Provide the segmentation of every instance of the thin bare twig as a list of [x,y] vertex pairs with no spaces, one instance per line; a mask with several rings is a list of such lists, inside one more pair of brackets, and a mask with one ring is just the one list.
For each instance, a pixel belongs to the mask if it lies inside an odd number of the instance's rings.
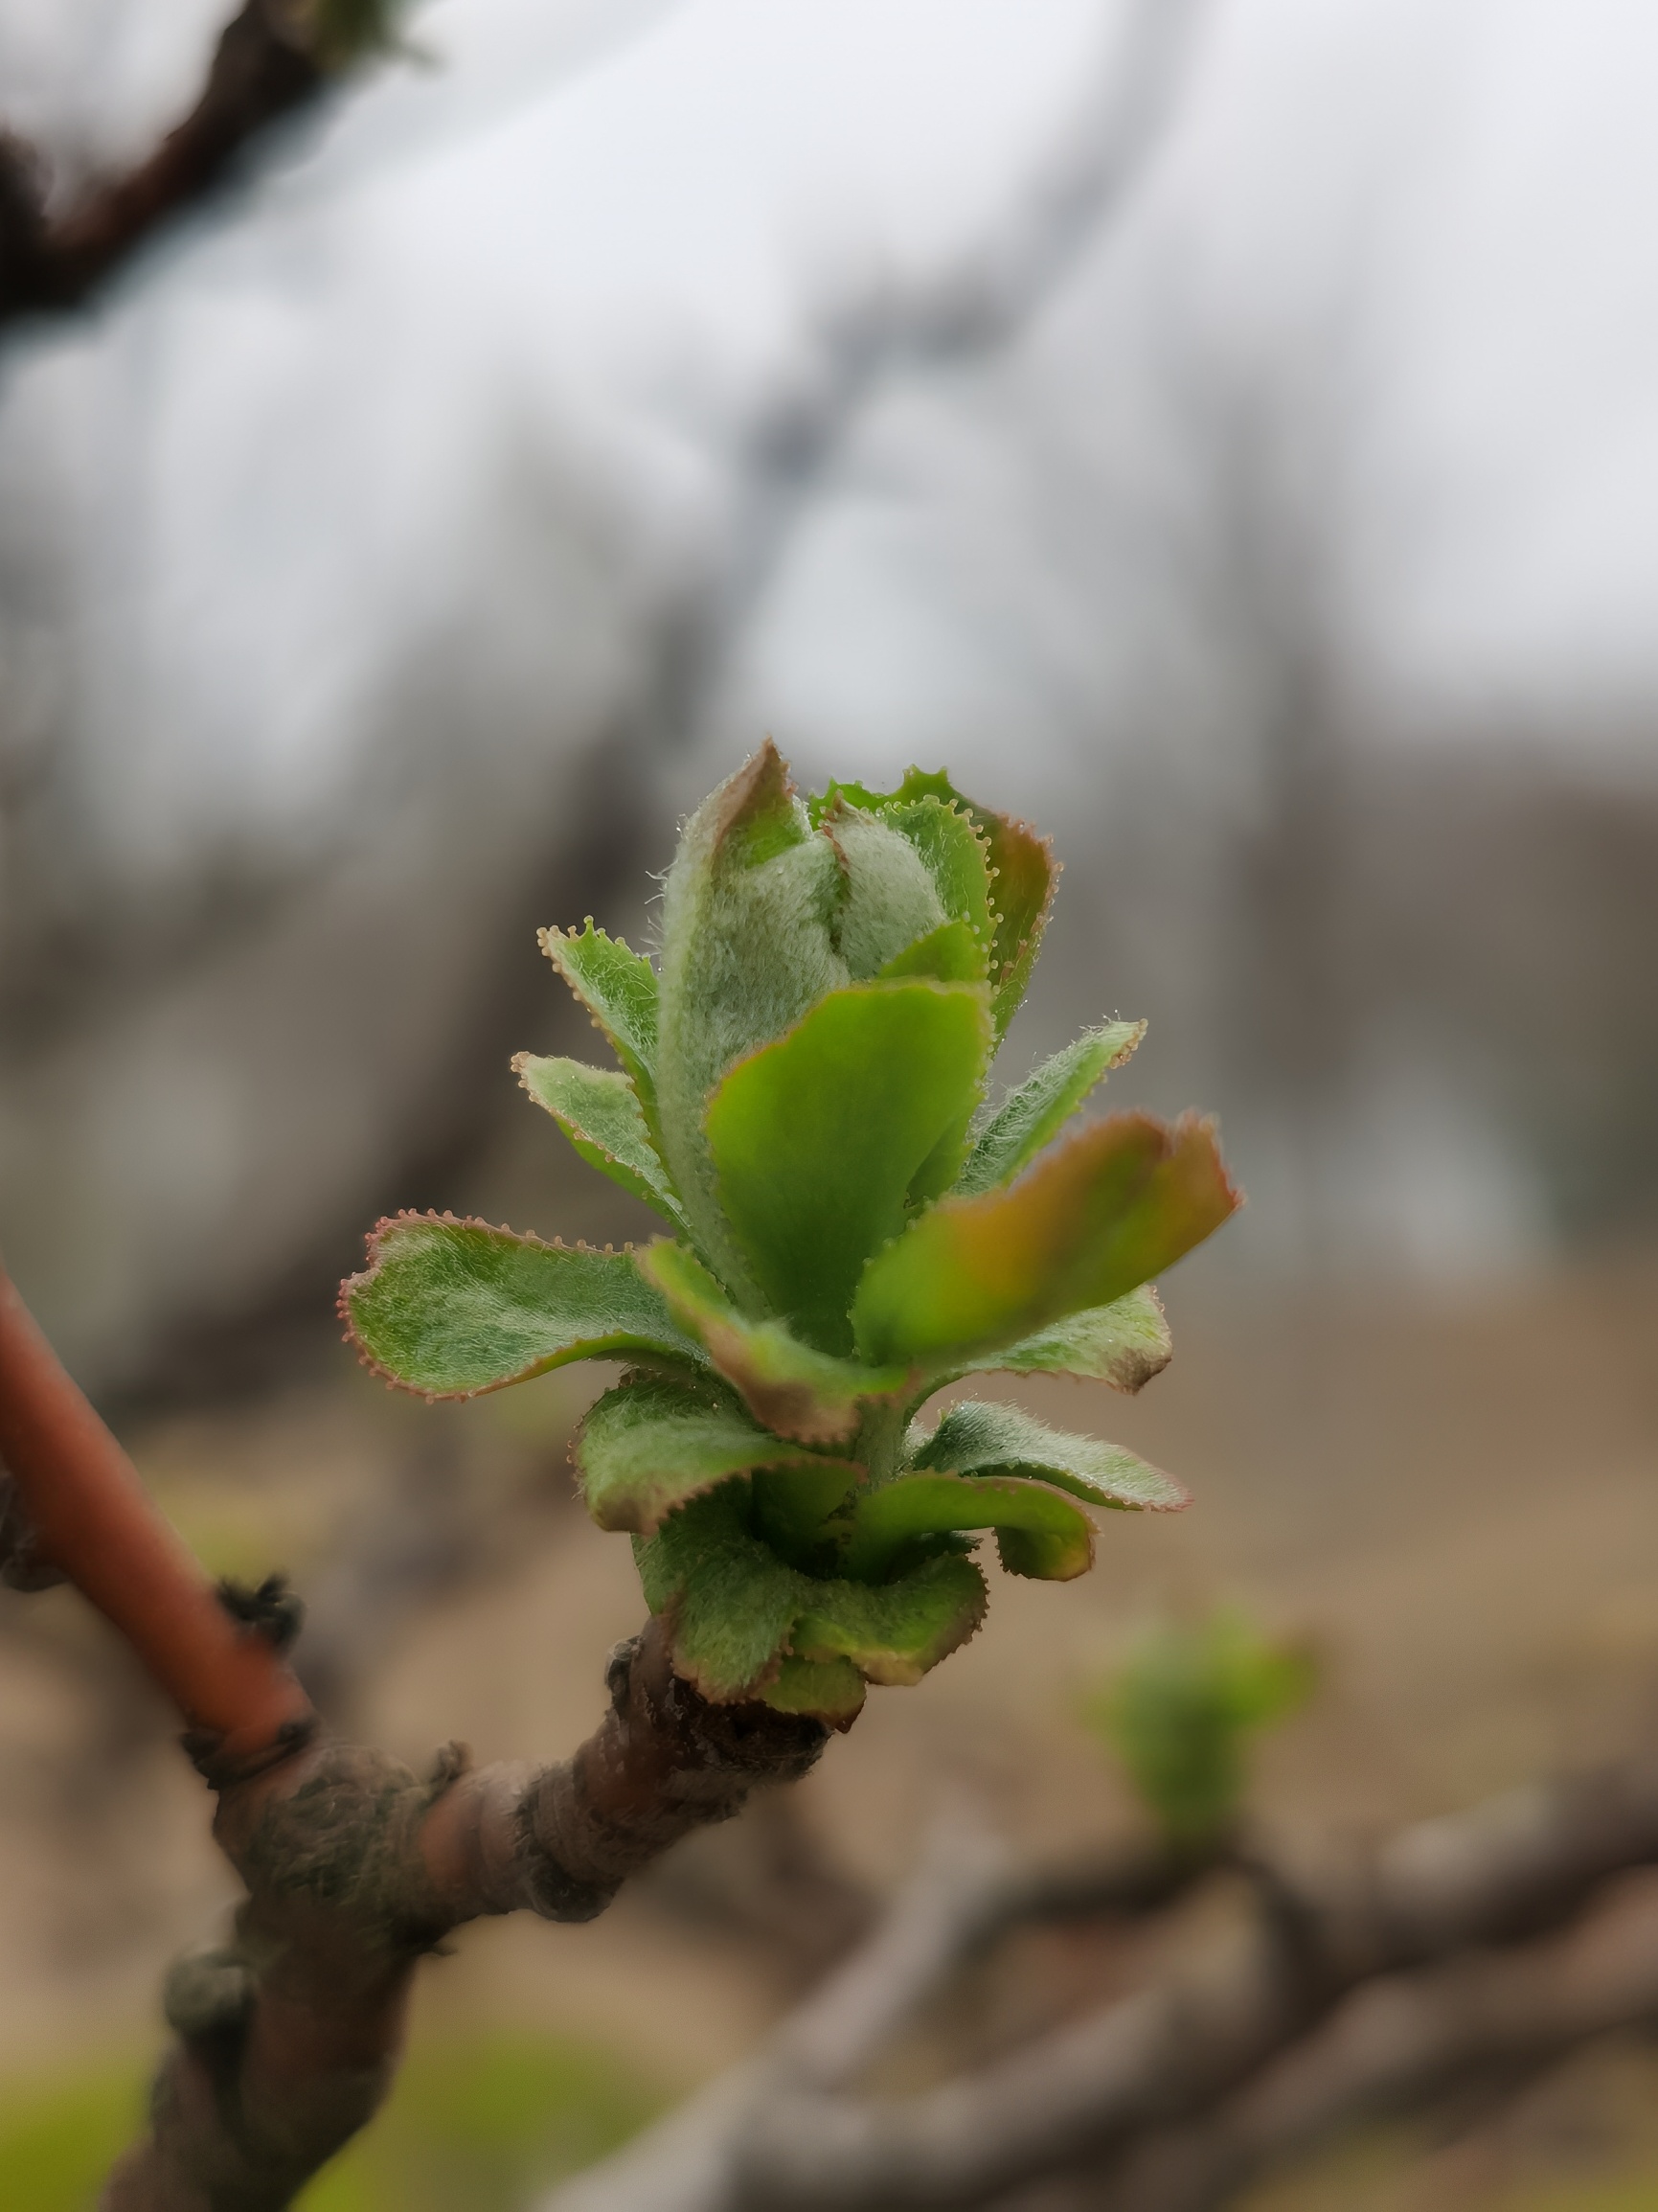
[[545,2212],[728,2212],[748,2201],[753,2144],[769,2130],[768,2112],[801,2094],[836,2098],[959,1971],[1015,1925],[1096,1914],[1134,1919],[1174,1901],[1214,1866],[1215,1855],[1173,1853],[1140,1845],[1062,1867],[1034,1870],[1014,1866],[1002,1843],[969,1816],[940,1823],[919,1866],[871,1937],[786,2019],[758,2055],[710,2086],[611,2159],[562,2186]]
[[31,148],[11,135],[0,135],[0,323],[30,312],[73,308],[178,211],[201,200],[220,183],[242,149],[271,123],[314,100],[329,80],[331,61],[326,10],[314,0],[247,0],[219,39],[202,92],[191,112],[143,163],[124,176],[98,184],[60,217],[48,215],[39,162]]
[[[1210,2212],[1249,2173],[1331,2114],[1434,2075],[1434,2053],[1502,2057],[1560,2047],[1586,2033],[1651,2013],[1658,1991],[1658,1902],[1647,1887],[1606,1904],[1601,1888],[1658,1858],[1658,1759],[1516,1793],[1465,1814],[1415,1826],[1368,1858],[1300,1880],[1235,1849],[1168,1869],[1163,1881],[1107,1865],[1091,1890],[1102,1905],[1146,1911],[1220,1865],[1251,1880],[1254,1918],[1204,1959],[923,2094],[897,2100],[861,2096],[850,2085],[885,2041],[999,1929],[1091,1894],[1080,1876],[1020,1878],[974,1851],[926,1864],[879,1934],[751,2061],[614,2159],[564,2186],[542,2212],[921,2212],[987,2205],[1044,2178],[1089,2175],[1088,2201],[1124,2212]],[[1556,1933],[1593,1900],[1585,1927]]]
[[31,1531],[30,1549],[68,1577],[126,1639],[151,1676],[181,1710],[200,1755],[244,1767],[298,1747],[315,1728],[310,1703],[269,1639],[241,1632],[189,1553],[149,1503],[131,1463],[61,1366],[9,1279],[0,1274],[0,1452]]
[[1078,2201],[1104,2212],[1215,2212],[1263,2171],[1353,2121],[1439,2100],[1474,2074],[1494,2075],[1500,2091],[1593,2037],[1658,2020],[1658,1877],[1647,1869],[1606,1883],[1580,1917],[1559,1933],[1361,1984],[1320,2030],[1289,2049],[1238,2094],[1195,2123],[1150,2134],[1112,2169],[1089,2175]]

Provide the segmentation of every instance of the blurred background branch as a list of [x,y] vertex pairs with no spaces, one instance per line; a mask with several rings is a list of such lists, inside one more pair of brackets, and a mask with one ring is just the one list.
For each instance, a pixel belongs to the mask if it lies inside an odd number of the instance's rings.
[[219,187],[237,158],[269,125],[316,98],[333,75],[391,42],[389,0],[248,0],[219,36],[199,100],[148,158],[124,176],[93,187],[59,214],[48,212],[48,181],[38,152],[14,136],[0,137],[0,324],[29,313],[75,308],[166,223]]
[[[1141,2212],[1215,2212],[1263,2168],[1354,2120],[1434,2102],[1481,2076],[1493,2096],[1578,2044],[1658,2016],[1658,1904],[1649,1866],[1658,1853],[1658,1771],[1638,1761],[1535,1788],[1401,1832],[1368,1855],[1292,1870],[1257,1843],[1218,1833],[1201,1849],[1166,1829],[1162,1845],[1057,1869],[1021,1869],[971,1822],[946,1827],[875,1933],[775,2032],[764,2050],[617,2155],[545,2201],[549,2212],[856,2212],[856,2207],[961,2207],[1025,2202],[1033,2184],[1065,2184],[1053,2202]],[[1217,1887],[1230,1909],[1146,1982],[918,2095],[858,2094],[858,2079],[998,1942],[1031,1920],[1098,1917],[1122,1926],[1178,1916]],[[1172,1720],[1164,1701],[1165,1767],[1211,1731],[1208,1720]],[[1146,1794],[1154,1813],[1168,1810],[1160,1775]],[[1143,1655],[1123,1676],[1129,1694],[1148,1664]],[[1192,1637],[1188,1669],[1216,1636]]]

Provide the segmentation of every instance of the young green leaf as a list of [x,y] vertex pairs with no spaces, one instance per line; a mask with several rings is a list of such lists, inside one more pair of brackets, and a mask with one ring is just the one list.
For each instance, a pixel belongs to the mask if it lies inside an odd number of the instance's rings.
[[987,949],[969,924],[960,920],[948,922],[904,947],[881,968],[875,980],[884,981],[921,976],[943,982],[983,983],[987,977]]
[[1171,1842],[1188,1848],[1212,1844],[1233,1826],[1244,1793],[1246,1737],[1295,1710],[1311,1693],[1318,1677],[1314,1658],[1305,1648],[1269,1639],[1238,1613],[1223,1608],[1200,1623],[1158,1625],[1141,1637],[1115,1679],[1090,1702],[1088,1716],[1116,1750],[1149,1812]]
[[405,1214],[378,1224],[369,1240],[369,1267],[341,1286],[341,1312],[364,1360],[389,1380],[431,1398],[466,1398],[584,1358],[647,1358],[694,1370],[706,1364],[700,1344],[676,1324],[659,1288],[645,1280],[633,1254],[573,1248],[451,1217]]
[[1112,1022],[1086,1033],[1044,1062],[985,1120],[954,1188],[964,1196],[972,1196],[1012,1179],[1056,1134],[1104,1076],[1129,1059],[1147,1027],[1142,1022]]
[[653,1139],[658,1133],[654,1069],[658,1046],[659,991],[657,975],[649,961],[620,939],[611,939],[588,918],[581,932],[542,929],[537,942],[611,1045],[633,1086]]
[[661,1017],[656,1069],[662,1153],[700,1250],[745,1307],[761,1301],[721,1213],[702,1120],[710,1093],[733,1063],[792,1027],[819,998],[850,980],[832,938],[842,889],[838,859],[828,838],[815,834],[770,741],[694,811],[684,831],[664,894]]
[[1024,1548],[1013,1547],[1020,1562],[1011,1570],[1044,1580],[1069,1580],[1086,1571],[1093,1563],[1093,1533],[1084,1516],[1052,1490],[1011,1477],[915,1472],[904,1474],[854,1499],[846,1516],[851,1530],[842,1560],[845,1574],[853,1581],[879,1581],[893,1562],[927,1538],[949,1532],[993,1528],[1001,1533],[1007,1564],[1006,1538],[1011,1534],[1023,1539]]
[[1167,1366],[1173,1353],[1169,1328],[1154,1287],[1148,1283],[1109,1304],[1077,1312],[986,1357],[986,1364],[997,1371],[1021,1374],[1056,1373],[1102,1381],[1125,1394],[1134,1394]]
[[[634,1540],[648,1606],[670,1620],[675,1668],[715,1702],[764,1696],[782,1674],[785,1655],[818,1664],[850,1661],[871,1681],[910,1684],[975,1631],[987,1603],[984,1580],[970,1562],[955,1554],[926,1560],[911,1572],[879,1586],[809,1577],[784,1562],[750,1528],[748,1486],[739,1478],[693,1500],[664,1522],[654,1538]],[[802,1685],[797,1675],[784,1694],[798,1699]]]
[[880,819],[909,841],[928,869],[944,915],[965,923],[983,947],[988,963],[992,955],[997,917],[995,912],[987,841],[963,805],[930,793],[907,797],[896,796],[884,803]]
[[1023,823],[978,806],[955,790],[944,772],[927,773],[912,767],[889,803],[896,805],[929,795],[959,809],[972,823],[984,841],[989,876],[991,903],[996,917],[990,969],[998,1035],[1004,1032],[1023,998],[1037,955],[1058,876],[1050,844]]
[[869,1680],[885,1685],[914,1685],[943,1657],[971,1638],[982,1622],[988,1598],[983,1577],[971,1562],[955,1552],[928,1559],[893,1581],[874,1585],[847,1580],[806,1581],[790,1648],[801,1657],[821,1662],[840,1657],[850,1659]]
[[1006,1404],[968,1402],[951,1407],[931,1436],[922,1438],[909,1454],[909,1468],[978,1477],[998,1474],[1048,1484],[1098,1507],[1124,1510],[1177,1511],[1189,1502],[1188,1493],[1176,1480],[1123,1448],[1090,1437],[1053,1430],[1021,1410]]
[[1013,1184],[969,1197],[945,1197],[869,1263],[853,1305],[854,1336],[863,1357],[873,1363],[910,1361],[948,1366],[1032,1334],[1066,1314],[1110,1303],[1162,1271],[1217,1227],[1240,1202],[1218,1159],[1213,1125],[1188,1116],[1171,1129],[1142,1113],[1127,1113],[1095,1123],[1050,1151]]
[[824,997],[791,1031],[733,1067],[710,1102],[705,1123],[722,1209],[751,1275],[772,1307],[817,1347],[842,1356],[852,1349],[849,1310],[868,1257],[903,1228],[911,1184],[943,1143],[959,1147],[978,1094],[991,1036],[985,987],[918,981],[853,985]]
[[722,1390],[647,1377],[631,1377],[595,1402],[578,1430],[573,1456],[591,1516],[602,1528],[649,1535],[685,1501],[738,1474],[760,1469],[785,1470],[797,1476],[812,1516],[821,1521],[861,1478],[864,1471],[852,1462],[827,1459],[756,1425]]
[[1139,1025],[1109,1023],[1052,1059],[989,1113],[979,1108],[989,1057],[1030,978],[1056,875],[1046,842],[914,768],[894,792],[840,784],[805,805],[769,742],[693,813],[666,883],[661,969],[593,926],[541,942],[617,1052],[621,1073],[527,1054],[513,1064],[581,1156],[659,1211],[680,1234],[639,1254],[575,1250],[449,1218],[405,1216],[375,1232],[368,1271],[343,1287],[343,1307],[364,1357],[407,1388],[465,1397],[582,1357],[618,1357],[634,1369],[588,1413],[575,1451],[593,1516],[633,1533],[649,1604],[666,1618],[675,1667],[715,1699],[756,1699],[846,1726],[871,1680],[912,1681],[977,1627],[986,1600],[970,1532],[991,1528],[1011,1572],[1062,1580],[1090,1563],[1094,1529],[1075,1504],[1168,1508],[1185,1501],[1178,1486],[1116,1447],[1056,1433],[1009,1406],[957,1406],[930,1436],[904,1427],[921,1398],[974,1367],[1080,1374],[1133,1391],[1168,1361],[1170,1337],[1149,1278],[1208,1234],[1237,1204],[1207,1126],[1131,1114],[1062,1134],[1094,1084],[1138,1042]]
[[738,1477],[693,1500],[668,1518],[652,1538],[635,1538],[635,1553],[648,1609],[670,1619],[674,1668],[711,1701],[727,1702],[758,1698],[777,1671],[795,1625],[803,1577],[751,1532],[747,1524],[748,1485]]
[[732,1305],[712,1274],[686,1246],[662,1239],[639,1255],[644,1273],[663,1291],[674,1320],[703,1347],[715,1368],[736,1386],[760,1423],[783,1436],[812,1445],[835,1445],[854,1436],[868,1402],[900,1397],[914,1388],[915,1372],[904,1367],[874,1368],[837,1358],[802,1342],[780,1321],[751,1322]]
[[651,1137],[633,1084],[625,1075],[567,1059],[520,1053],[511,1063],[527,1094],[553,1115],[580,1157],[650,1206],[675,1228],[685,1228],[682,1211]]
[[823,792],[809,795],[806,803],[809,824],[814,830],[822,826],[826,819],[844,807],[852,807],[868,813],[878,813],[895,794],[877,792],[856,781],[830,779]]
[[840,1658],[825,1661],[806,1660],[785,1653],[764,1694],[764,1701],[776,1710],[812,1716],[842,1732],[851,1726],[865,1703],[867,1686],[862,1676],[850,1660]]
[[909,841],[883,821],[854,809],[839,806],[823,817],[818,831],[837,855],[842,880],[834,930],[837,949],[852,981],[870,980],[899,951],[941,926],[947,918],[927,865]]

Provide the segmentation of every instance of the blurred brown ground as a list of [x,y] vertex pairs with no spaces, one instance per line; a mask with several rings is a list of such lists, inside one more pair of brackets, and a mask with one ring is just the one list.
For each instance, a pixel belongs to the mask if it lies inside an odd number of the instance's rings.
[[[1617,1750],[1658,1721],[1658,1252],[1580,1263],[1476,1295],[1305,1293],[1278,1300],[1172,1282],[1175,1364],[1135,1402],[1091,1385],[1029,1383],[1012,1392],[1050,1421],[1115,1436],[1181,1473],[1195,1494],[1186,1516],[1115,1517],[1101,1532],[1097,1571],[1062,1588],[995,1575],[988,1628],[916,1692],[881,1692],[798,1794],[797,1810],[830,1863],[877,1889],[898,1878],[939,1810],[970,1797],[1029,1854],[1067,1854],[1134,1817],[1076,1708],[1149,1610],[1228,1599],[1319,1641],[1329,1672],[1317,1702],[1264,1748],[1256,1795],[1261,1818],[1300,1846],[1465,1803],[1524,1776]],[[350,1683],[349,1721],[417,1763],[453,1736],[486,1758],[564,1752],[598,1717],[604,1652],[637,1626],[641,1607],[627,1544],[594,1529],[570,1500],[562,1440],[590,1385],[561,1376],[468,1408],[430,1410],[381,1393],[341,1357],[335,1380],[262,1405],[157,1424],[128,1439],[155,1491],[216,1568],[253,1575],[280,1562],[313,1588],[341,1544],[372,1547],[405,1507],[393,1471],[441,1441],[440,1481],[496,1495],[495,1536],[458,1585],[399,1627]],[[211,1933],[230,1893],[208,1838],[202,1790],[170,1743],[166,1717],[68,1592],[0,1608],[0,2078],[150,2038],[161,1970],[180,1946]],[[745,2048],[798,1985],[799,1963],[685,1904],[696,1888],[670,1870],[585,1929],[517,1923],[474,1929],[422,1977],[422,2028],[511,2023],[556,2029],[634,2054],[669,2086],[719,2068]],[[1416,2145],[1403,2196],[1396,2151],[1371,2145],[1270,2195],[1273,2206],[1426,2207],[1486,2201],[1489,2174]],[[1627,2047],[1554,2095],[1616,2137],[1641,2132],[1654,2076]],[[1537,2092],[1505,2126],[1543,2130]],[[730,1831],[695,1848],[730,1855],[747,1847]]]

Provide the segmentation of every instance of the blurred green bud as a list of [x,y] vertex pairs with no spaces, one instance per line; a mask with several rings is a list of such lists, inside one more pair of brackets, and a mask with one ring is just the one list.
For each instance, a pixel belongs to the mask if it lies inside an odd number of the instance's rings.
[[1213,1843],[1226,1834],[1238,1817],[1247,1781],[1246,1743],[1250,1735],[1280,1721],[1306,1703],[1318,1682],[1314,1654],[1304,1646],[1270,1639],[1236,1609],[1220,1608],[1197,1624],[1160,1624],[1143,1634],[1115,1676],[1087,1701],[1085,1716],[1116,1754],[1150,1815],[1170,1842],[1188,1848]]

